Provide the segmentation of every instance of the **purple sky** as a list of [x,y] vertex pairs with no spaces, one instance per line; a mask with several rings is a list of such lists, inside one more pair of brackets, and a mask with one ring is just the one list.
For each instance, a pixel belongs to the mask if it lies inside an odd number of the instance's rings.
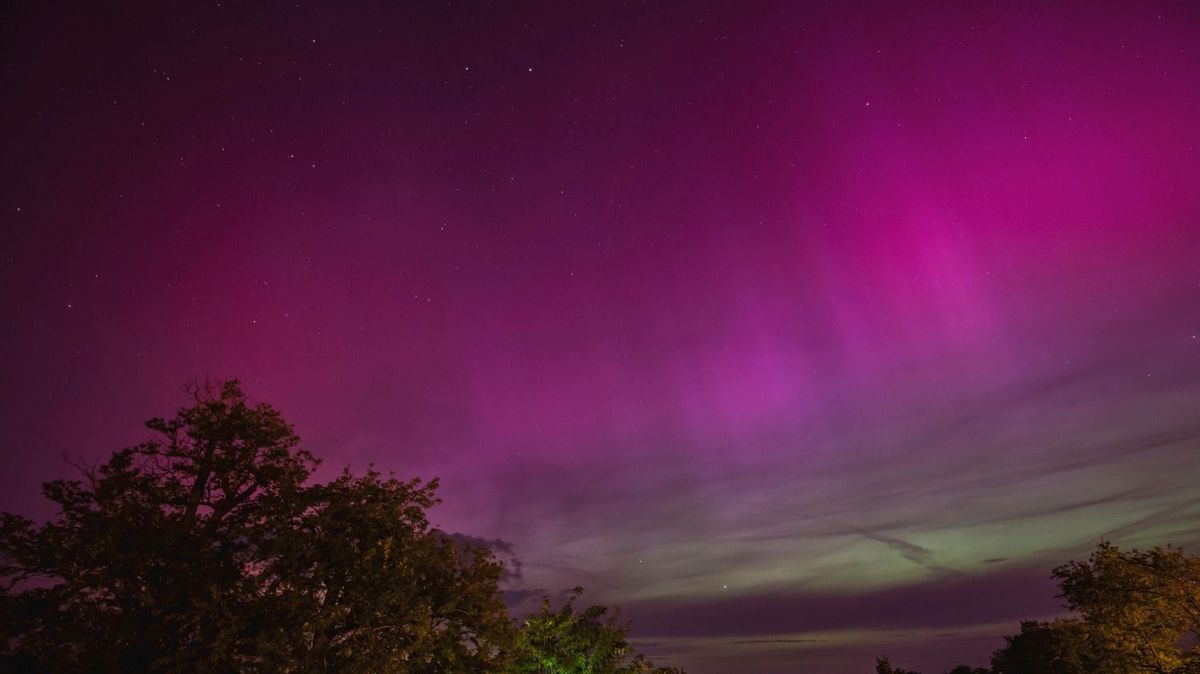
[[1194,3],[699,3],[258,3],[207,3],[79,7],[46,3],[7,4],[0,16],[0,273],[5,383],[0,398],[0,509],[45,515],[37,485],[64,473],[63,453],[93,458],[146,437],[139,422],[182,405],[181,385],[198,377],[240,377],[251,396],[279,406],[330,471],[372,463],[401,475],[442,476],[445,502],[432,515],[445,528],[509,542],[524,571],[513,596],[585,586],[592,601],[621,604],[647,654],[696,674],[868,672],[877,653],[931,674],[962,660],[981,665],[1019,621],[1056,612],[1048,570],[1107,537],[1125,545],[1200,544],[1200,11]]

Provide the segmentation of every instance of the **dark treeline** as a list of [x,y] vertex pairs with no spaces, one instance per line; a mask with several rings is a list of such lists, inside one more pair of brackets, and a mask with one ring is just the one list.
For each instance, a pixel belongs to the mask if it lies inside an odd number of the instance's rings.
[[[310,479],[319,460],[301,448],[292,427],[269,405],[248,402],[237,381],[190,387],[191,402],[173,417],[147,422],[157,436],[93,466],[80,466],[80,479],[52,481],[42,488],[59,512],[44,524],[11,513],[0,514],[0,672],[348,672],[566,674],[678,674],[679,670],[656,667],[629,647],[629,627],[603,605],[576,609],[579,589],[556,609],[547,598],[537,613],[514,622],[503,601],[504,565],[474,538],[447,534],[431,526],[426,513],[436,502],[437,481],[399,480],[371,470],[359,475],[347,471],[325,484]],[[1066,563],[1052,572],[1074,617],[1024,624],[993,656],[989,668],[956,667],[949,674],[1200,674],[1200,560],[1170,546],[1143,552],[1102,544],[1084,561]],[[915,674],[879,658],[876,674]]]
[[669,674],[630,650],[627,626],[604,606],[575,609],[578,592],[555,610],[547,599],[538,613],[514,622],[502,599],[503,566],[488,549],[430,527],[426,512],[436,501],[436,481],[400,480],[370,470],[358,476],[347,471],[325,484],[310,480],[318,459],[300,447],[291,426],[269,405],[248,403],[237,381],[190,387],[191,403],[172,418],[149,420],[155,439],[118,452],[97,467],[82,466],[80,479],[49,482],[42,489],[59,511],[50,521],[40,524],[11,513],[0,516],[0,672],[396,672],[424,674],[459,672]]
[[[990,668],[955,667],[947,674],[1200,674],[1200,557],[1192,556],[1177,548],[1159,546],[1149,551],[1125,550],[1104,542],[1084,561],[1073,561],[1052,570],[1068,606],[1076,615],[1048,622],[1022,621],[1018,634],[1005,637],[1006,645],[992,655]],[[920,674],[893,666],[885,656],[876,661],[876,674]]]

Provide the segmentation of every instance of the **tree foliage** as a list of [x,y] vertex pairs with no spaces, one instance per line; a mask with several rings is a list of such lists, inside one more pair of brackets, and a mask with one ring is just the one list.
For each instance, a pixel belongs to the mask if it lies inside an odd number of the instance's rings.
[[876,657],[876,663],[875,670],[876,674],[918,674],[917,672],[913,672],[908,670],[895,668],[887,656]]
[[1094,662],[1089,666],[1095,674],[1148,672],[1157,673],[1200,671],[1200,653],[1197,649],[1197,639],[1200,635],[1200,559],[1173,547],[1159,547],[1146,551],[1124,551],[1109,543],[1103,543],[1084,561],[1072,561],[1053,570],[1069,607],[1081,615],[1082,637]]
[[1006,637],[1007,645],[993,655],[993,669],[996,674],[1187,674],[1200,671],[1200,655],[1197,651],[1197,639],[1200,635],[1200,558],[1189,556],[1176,547],[1159,547],[1146,551],[1124,551],[1111,543],[1101,543],[1086,560],[1069,562],[1053,570],[1068,606],[1079,616],[1047,622],[1024,622],[1018,635]]
[[289,513],[316,461],[308,452],[296,449],[298,441],[290,426],[269,406],[249,404],[235,381],[223,385],[191,388],[193,403],[171,419],[151,419],[147,424],[159,437],[117,453],[98,468],[84,470],[83,480],[58,480],[44,485],[44,495],[58,505],[58,517],[41,525],[16,515],[4,514],[0,520],[0,574],[5,580],[3,648],[20,652],[23,657],[55,671],[171,669],[181,671],[233,668],[244,648],[260,596],[256,575],[245,572],[259,561],[258,545]]
[[12,514],[0,515],[0,667],[36,671],[207,672],[501,672],[509,662],[516,631],[501,600],[501,567],[488,550],[466,545],[431,527],[425,513],[435,502],[436,482],[400,481],[372,471],[357,477],[347,472],[326,484],[308,484],[317,459],[299,447],[294,430],[269,405],[249,403],[236,381],[190,388],[191,403],[170,419],[151,419],[154,440],[119,452],[77,480],[60,480],[44,485],[44,494],[58,506],[57,515],[43,524]]
[[582,588],[575,588],[572,596],[556,611],[551,610],[549,598],[544,598],[540,612],[526,619],[518,638],[511,674],[673,674],[680,670],[655,667],[640,654],[633,654],[627,641],[629,625],[620,623],[618,615],[608,616],[608,608],[596,604],[578,612],[573,605],[582,592]]
[[303,508],[277,538],[263,542],[264,564],[259,575],[274,619],[269,630],[259,631],[256,647],[266,661],[294,663],[295,671],[424,672],[493,671],[503,665],[513,629],[501,600],[499,581],[502,568],[486,549],[466,546],[430,527],[424,511],[435,503],[436,482],[398,481],[371,471],[358,478],[347,472],[327,484],[315,486],[305,492]]
[[[1078,615],[1049,622],[1023,621],[1018,634],[1005,637],[1006,645],[993,654],[990,674],[1200,674],[1200,557],[1187,555],[1183,550],[1169,546],[1125,551],[1107,542],[1100,544],[1086,560],[1068,562],[1053,571],[1068,607]],[[876,674],[899,674],[885,657],[877,659]],[[988,674],[988,670],[960,666],[949,673]]]
[[1094,671],[1094,659],[1090,654],[1083,622],[1077,619],[1059,619],[1052,622],[1022,621],[1019,634],[1005,637],[1006,646],[993,654],[992,669],[995,674],[1089,674]]

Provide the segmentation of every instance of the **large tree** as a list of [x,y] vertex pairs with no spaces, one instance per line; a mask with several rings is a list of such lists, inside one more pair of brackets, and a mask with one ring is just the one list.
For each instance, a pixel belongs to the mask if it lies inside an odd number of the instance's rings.
[[[1156,547],[1148,551],[1123,550],[1108,542],[1101,543],[1086,560],[1069,562],[1053,570],[1067,605],[1077,616],[1046,622],[1024,621],[1017,635],[1005,637],[1006,645],[992,655],[992,674],[1200,674],[1200,558],[1175,547]],[[895,672],[884,657],[877,662],[877,672]]]
[[360,478],[347,474],[326,484],[307,483],[317,460],[300,448],[294,430],[269,405],[249,403],[236,381],[190,388],[192,402],[170,419],[150,420],[156,439],[119,452],[78,479],[47,483],[43,493],[59,507],[56,516],[42,524],[11,514],[0,515],[0,655],[8,668],[26,667],[37,671],[306,672],[492,672],[506,665],[514,629],[505,612],[498,583],[502,567],[487,550],[469,547],[430,527],[424,512],[435,502],[435,483],[403,482],[370,472]]
[[1200,636],[1200,559],[1177,548],[1160,546],[1147,551],[1123,550],[1108,542],[1100,544],[1086,560],[1069,562],[1053,570],[1068,606],[1079,616],[1047,622],[1024,622],[1018,635],[1006,637],[1007,645],[993,655],[993,671],[998,674],[1190,674],[1200,671],[1200,654],[1197,650],[1197,640]]
[[260,633],[259,651],[271,663],[290,662],[294,671],[429,672],[491,672],[505,666],[514,628],[503,604],[499,587],[502,567],[486,548],[473,546],[430,528],[424,512],[435,503],[436,482],[398,481],[371,471],[359,478],[347,472],[332,482],[307,490],[305,506],[275,540],[264,545],[266,564],[260,576],[274,616],[271,630]]

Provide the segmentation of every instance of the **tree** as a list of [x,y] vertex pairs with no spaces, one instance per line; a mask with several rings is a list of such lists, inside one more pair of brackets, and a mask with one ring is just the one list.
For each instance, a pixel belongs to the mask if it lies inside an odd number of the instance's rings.
[[920,673],[907,670],[894,668],[887,656],[876,657],[876,664],[875,668],[876,674],[918,674]]
[[1094,659],[1090,654],[1090,647],[1084,624],[1076,619],[1060,619],[1052,622],[1022,621],[1019,635],[1005,636],[1006,646],[992,654],[992,669],[995,674],[1091,674],[1094,670]]
[[193,404],[169,420],[153,419],[146,424],[160,437],[116,454],[98,469],[86,469],[82,480],[59,480],[44,485],[44,494],[59,506],[59,517],[42,525],[8,513],[0,518],[0,574],[5,579],[3,648],[19,652],[50,669],[136,671],[151,669],[199,670],[232,666],[243,625],[234,618],[247,612],[234,609],[253,595],[252,580],[243,570],[254,561],[253,543],[263,522],[278,521],[278,510],[297,492],[315,464],[311,455],[295,448],[298,441],[292,430],[271,407],[248,404],[235,381],[218,387],[193,387]]
[[1045,622],[1022,622],[1020,634],[1006,638],[1007,645],[993,655],[993,669],[996,674],[1133,674],[1140,672],[1159,674],[1189,674],[1200,671],[1200,655],[1197,651],[1197,640],[1200,636],[1200,558],[1189,556],[1176,547],[1157,547],[1148,551],[1124,551],[1108,542],[1100,544],[1087,560],[1069,562],[1053,570],[1068,606],[1080,616]]
[[[1143,551],[1124,551],[1108,542],[1101,543],[1086,561],[1071,561],[1052,570],[1069,608],[1079,615],[1050,622],[1023,621],[1019,634],[1005,637],[1006,646],[993,653],[991,674],[1200,674],[1200,557],[1187,555],[1183,550],[1169,546]],[[885,657],[877,659],[876,674],[899,674]],[[988,671],[960,666],[949,674],[978,674]]]
[[371,471],[359,478],[345,471],[337,480],[307,490],[305,507],[279,537],[263,544],[265,564],[261,577],[271,614],[279,617],[259,637],[258,647],[271,663],[290,662],[289,671],[388,672],[493,672],[504,665],[514,628],[503,604],[499,587],[502,567],[486,549],[465,544],[429,527],[425,511],[435,503],[436,482],[398,481]]
[[360,478],[347,473],[327,484],[306,484],[318,461],[301,448],[291,427],[270,405],[249,403],[237,381],[189,388],[191,403],[170,419],[153,419],[147,424],[159,437],[115,454],[100,467],[83,471],[83,479],[50,481],[42,491],[59,506],[57,516],[41,525],[14,514],[0,514],[0,665],[45,671],[200,672],[249,672],[400,671],[413,673],[494,671],[505,666],[514,635],[497,587],[501,568],[488,551],[465,546],[429,526],[424,512],[435,502],[436,483],[403,482],[371,472]]
[[[876,657],[875,674],[921,674],[913,670],[908,670],[896,668],[891,664],[890,659],[886,656]],[[991,674],[990,671],[984,668],[973,668],[967,665],[957,665],[945,674]]]
[[558,611],[551,611],[549,598],[544,598],[540,611],[526,620],[518,637],[510,674],[682,674],[680,670],[656,667],[640,654],[632,654],[627,640],[629,625],[620,623],[618,615],[607,616],[607,607],[595,605],[577,613],[573,604],[582,592],[582,588],[575,588],[572,595]]
[[1123,551],[1108,542],[1100,544],[1087,561],[1072,561],[1055,569],[1053,574],[1058,580],[1068,607],[1080,613],[1091,653],[1096,659],[1093,672],[1192,672],[1200,668],[1197,640],[1200,636],[1200,558],[1186,555],[1182,550],[1168,546],[1145,551]]

